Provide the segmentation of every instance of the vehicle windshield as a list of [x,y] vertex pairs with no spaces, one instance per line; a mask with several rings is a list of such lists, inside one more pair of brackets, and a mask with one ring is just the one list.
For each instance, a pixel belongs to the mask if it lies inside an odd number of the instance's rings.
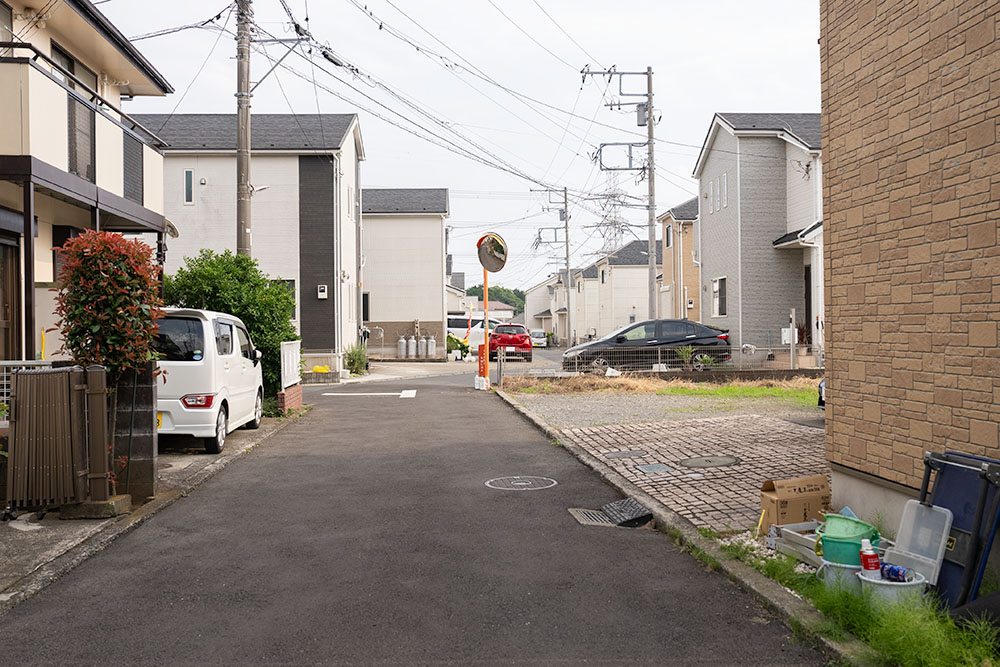
[[540,330],[536,330],[531,332],[531,334],[530,334],[532,338],[537,338],[541,339],[546,337],[546,333]]
[[495,328],[495,333],[500,334],[522,334],[527,333],[523,327],[511,325],[500,325]]
[[153,345],[154,350],[160,354],[160,359],[166,361],[199,361],[203,358],[204,346],[203,324],[199,319],[182,317],[166,317],[158,321],[159,327]]
[[613,339],[631,327],[635,326],[635,323],[630,323],[615,330],[604,336],[601,340],[608,340]]

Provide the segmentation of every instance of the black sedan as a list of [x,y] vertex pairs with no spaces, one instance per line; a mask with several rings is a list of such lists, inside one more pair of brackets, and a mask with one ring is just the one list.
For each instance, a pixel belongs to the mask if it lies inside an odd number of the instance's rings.
[[562,355],[563,370],[604,372],[609,367],[618,370],[656,370],[677,369],[702,370],[722,364],[730,358],[729,331],[682,319],[661,319],[629,324],[599,339],[570,348]]

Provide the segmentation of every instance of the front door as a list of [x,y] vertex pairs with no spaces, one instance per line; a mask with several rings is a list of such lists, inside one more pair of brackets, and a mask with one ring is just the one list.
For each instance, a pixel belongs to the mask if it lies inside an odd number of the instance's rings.
[[0,247],[0,360],[18,360],[22,357],[20,339],[21,331],[20,314],[21,308],[20,304],[21,296],[20,284],[21,280],[20,271],[20,262],[18,246],[3,244]]

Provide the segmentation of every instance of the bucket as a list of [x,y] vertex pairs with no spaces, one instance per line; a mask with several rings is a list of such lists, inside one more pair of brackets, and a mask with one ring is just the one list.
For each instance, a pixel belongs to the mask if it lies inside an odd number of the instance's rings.
[[856,575],[861,571],[861,565],[847,565],[828,561],[824,559],[822,564],[816,572],[816,578],[829,588],[838,587],[853,593],[861,593],[861,584]]
[[862,539],[870,539],[872,546],[878,548],[880,540],[877,530],[872,537],[862,536],[847,538],[839,538],[824,534],[820,536],[816,543],[816,553],[821,556],[827,561],[847,565],[860,566],[860,551]]
[[838,514],[826,514],[824,518],[824,524],[819,531],[823,534],[836,538],[851,538],[855,537],[872,539],[870,538],[877,533],[875,527],[858,519]]
[[909,582],[900,582],[884,579],[867,579],[860,571],[855,575],[858,579],[862,591],[870,591],[873,599],[876,603],[887,604],[894,604],[918,601],[924,591],[927,581],[925,577],[918,572],[914,571],[914,580]]

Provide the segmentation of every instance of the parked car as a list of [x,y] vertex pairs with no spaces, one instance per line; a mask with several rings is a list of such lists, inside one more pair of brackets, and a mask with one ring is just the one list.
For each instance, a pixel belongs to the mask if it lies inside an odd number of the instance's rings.
[[818,407],[825,407],[825,378],[821,380],[818,386]]
[[495,327],[490,337],[489,348],[490,359],[495,359],[500,348],[504,349],[507,360],[518,355],[529,363],[532,359],[532,340],[525,326],[520,324],[502,324]]
[[547,335],[545,331],[540,329],[530,330],[530,336],[533,347],[547,347]]
[[[447,332],[452,334],[461,339],[467,340],[473,353],[478,353],[478,346],[486,343],[483,324],[483,317],[472,318],[471,323],[471,332],[469,326],[469,317],[452,315],[448,317],[448,323]],[[501,324],[500,321],[490,318],[489,322],[490,330],[494,330],[497,325]]]
[[234,316],[206,310],[167,308],[159,326],[154,348],[161,356],[158,365],[165,379],[158,389],[157,412],[157,427],[160,434],[187,435],[203,438],[206,452],[217,453],[223,449],[227,434],[241,426],[257,429],[262,421],[263,409],[262,371],[260,364],[261,352],[254,348],[244,323]]
[[[690,367],[698,371],[730,360],[730,352],[728,330],[722,329],[683,319],[646,320],[624,326],[597,340],[578,345],[567,350],[563,355],[563,370],[590,370],[601,372],[610,367],[619,370],[652,370],[657,364],[672,368]],[[679,351],[689,345],[692,349],[690,358],[685,359],[686,352]]]

